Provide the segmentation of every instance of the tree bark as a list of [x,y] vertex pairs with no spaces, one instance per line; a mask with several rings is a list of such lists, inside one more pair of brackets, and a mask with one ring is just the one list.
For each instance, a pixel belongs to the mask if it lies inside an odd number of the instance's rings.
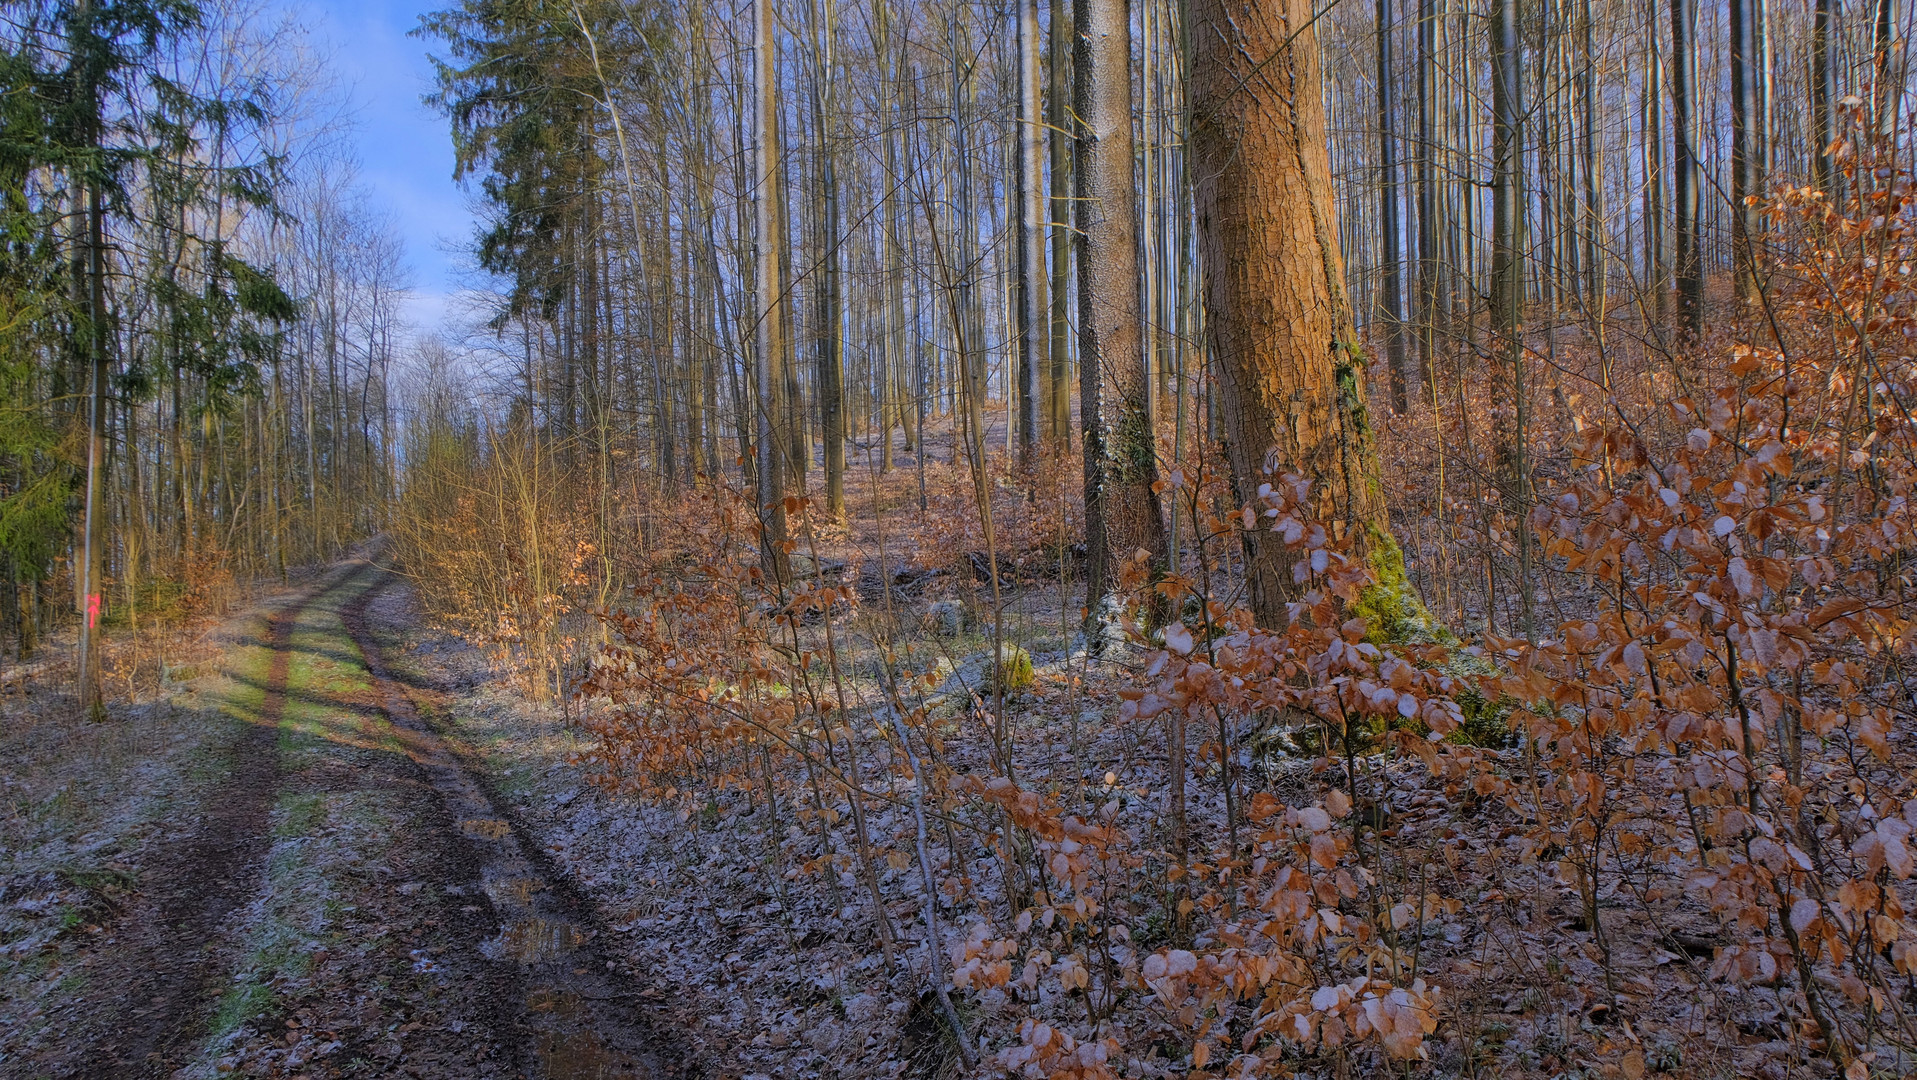
[[834,140],[834,70],[832,40],[834,29],[829,0],[815,5],[814,43],[815,62],[813,96],[820,206],[816,344],[816,393],[818,397],[828,516],[838,522],[845,518],[845,383],[843,354],[844,322],[842,298],[840,201]]
[[1675,260],[1674,273],[1678,298],[1679,329],[1685,336],[1695,336],[1702,326],[1704,277],[1699,249],[1698,218],[1699,205],[1696,108],[1696,0],[1670,0],[1672,25],[1671,46]]
[[1417,81],[1418,137],[1415,154],[1418,213],[1418,280],[1419,300],[1418,321],[1420,374],[1428,388],[1434,376],[1435,337],[1439,302],[1439,253],[1438,204],[1434,164],[1434,123],[1437,14],[1435,0],[1418,0],[1418,36],[1419,48]]
[[1116,565],[1143,549],[1154,572],[1164,572],[1168,546],[1159,499],[1153,486],[1157,477],[1155,436],[1148,422],[1150,386],[1141,350],[1139,281],[1133,146],[1130,20],[1128,0],[1075,0],[1075,110],[1078,122],[1075,185],[1078,218],[1080,398],[1084,464],[1089,619],[1095,620],[1116,583]]
[[1016,204],[1017,256],[1018,449],[1020,468],[1030,470],[1038,437],[1041,370],[1049,369],[1045,263],[1044,259],[1043,118],[1041,111],[1038,0],[1018,0],[1019,120],[1017,127],[1018,189]]
[[775,412],[784,392],[775,375],[784,355],[783,296],[780,253],[779,158],[777,140],[776,29],[771,0],[755,0],[754,73],[755,115],[754,256],[756,327],[755,386],[757,403],[755,440],[758,506],[762,529],[762,562],[769,577],[782,584],[790,579],[790,564],[784,547],[787,533],[781,457],[785,441]]
[[1055,452],[1062,455],[1069,449],[1071,425],[1069,290],[1072,245],[1070,180],[1072,143],[1072,125],[1067,108],[1071,66],[1067,10],[1064,0],[1050,0],[1048,93],[1049,97],[1051,173],[1050,233],[1052,259],[1049,367],[1049,430]]
[[1493,67],[1493,245],[1491,275],[1491,305],[1499,355],[1492,363],[1508,366],[1508,392],[1513,422],[1500,433],[1497,448],[1506,511],[1518,519],[1519,587],[1526,637],[1534,638],[1531,574],[1531,531],[1524,523],[1530,500],[1527,451],[1528,403],[1523,341],[1524,229],[1524,123],[1526,112],[1522,65],[1520,0],[1493,0],[1490,26]]
[[1391,0],[1376,0],[1375,11],[1379,170],[1379,228],[1381,236],[1383,272],[1381,306],[1393,412],[1403,416],[1409,411],[1407,357],[1403,338],[1402,247],[1399,224],[1399,190],[1395,132],[1396,118],[1393,61]]
[[[1248,500],[1269,465],[1308,477],[1318,513],[1351,538],[1359,557],[1395,556],[1366,405],[1363,372],[1336,229],[1316,42],[1307,25],[1314,12],[1310,0],[1193,0],[1188,93],[1196,209],[1207,296],[1207,333],[1219,376],[1219,407],[1240,498]],[[1277,536],[1256,530],[1245,535],[1251,610],[1263,626],[1284,625],[1285,603],[1296,595],[1289,554]]]
[[1756,25],[1760,16],[1753,0],[1729,0],[1730,64],[1732,139],[1732,246],[1735,289],[1739,300],[1749,304],[1757,299],[1757,282],[1753,241],[1759,212],[1746,201],[1759,193],[1761,183],[1757,167],[1761,154],[1762,135],[1757,115],[1759,100],[1755,78],[1758,62]]
[[1811,130],[1815,183],[1819,189],[1834,196],[1834,171],[1828,149],[1834,138],[1832,123],[1832,71],[1830,61],[1833,0],[1815,0],[1811,38],[1812,120]]

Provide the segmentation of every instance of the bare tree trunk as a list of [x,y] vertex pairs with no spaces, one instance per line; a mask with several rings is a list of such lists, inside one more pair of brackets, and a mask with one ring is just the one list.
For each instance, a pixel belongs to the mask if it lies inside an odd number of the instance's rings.
[[1501,363],[1509,365],[1509,390],[1515,422],[1501,437],[1498,448],[1506,508],[1519,522],[1520,575],[1519,586],[1526,637],[1533,637],[1531,570],[1531,530],[1523,523],[1530,499],[1527,452],[1528,404],[1523,343],[1524,227],[1524,167],[1523,152],[1525,104],[1522,70],[1520,0],[1493,0],[1490,29],[1492,35],[1494,140],[1493,245],[1491,276],[1491,306]]
[[1379,171],[1379,230],[1381,235],[1383,272],[1381,305],[1393,412],[1401,416],[1409,412],[1407,358],[1403,337],[1402,248],[1399,224],[1399,191],[1395,133],[1396,119],[1391,0],[1376,0],[1375,14]]
[[1645,282],[1652,298],[1652,317],[1660,328],[1665,326],[1669,317],[1670,271],[1664,197],[1666,170],[1663,155],[1663,59],[1657,20],[1653,17],[1647,20],[1648,55],[1642,92],[1643,108],[1642,139],[1644,184],[1643,211],[1645,234]]
[[[1219,376],[1219,406],[1240,498],[1249,499],[1268,463],[1309,478],[1318,511],[1351,539],[1360,558],[1398,558],[1390,535],[1364,389],[1363,366],[1344,280],[1343,258],[1333,220],[1333,193],[1316,43],[1307,26],[1314,10],[1309,0],[1196,0],[1191,7],[1189,81],[1191,164],[1207,297],[1206,328]],[[1248,583],[1253,614],[1264,626],[1284,625],[1286,603],[1296,592],[1287,551],[1278,536],[1254,530],[1246,534]]]
[[845,519],[845,385],[842,347],[844,334],[839,186],[834,141],[835,66],[833,45],[834,25],[831,0],[815,0],[813,24],[814,77],[813,94],[821,217],[818,292],[816,393],[819,403],[823,462],[828,513],[834,521]]
[[[87,439],[85,496],[77,573],[81,620],[78,644],[79,703],[83,713],[96,719],[104,715],[100,634],[107,539],[107,430],[110,400],[107,331],[104,206],[99,180],[84,179],[83,266],[79,307],[85,312],[87,335],[86,353],[89,376],[86,422]],[[98,79],[95,67],[100,52],[91,0],[82,0],[73,21],[76,30],[73,48],[76,98],[81,109],[82,138],[97,148],[102,138]]]
[[1044,324],[1047,313],[1044,245],[1043,124],[1040,102],[1038,0],[1017,0],[1019,69],[1018,188],[1016,204],[1017,256],[1018,443],[1020,468],[1030,470],[1039,433],[1040,374],[1048,366],[1049,334]]
[[1095,620],[1116,582],[1116,564],[1143,550],[1154,572],[1165,571],[1168,545],[1155,482],[1157,476],[1155,435],[1149,424],[1148,395],[1152,394],[1140,348],[1140,304],[1133,161],[1130,21],[1128,0],[1076,0],[1075,110],[1079,126],[1075,180],[1078,219],[1081,403],[1085,473],[1086,540],[1088,552],[1088,617]]
[[1696,0],[1670,0],[1672,24],[1671,43],[1674,185],[1675,275],[1680,329],[1687,336],[1695,336],[1702,326],[1704,276],[1699,246],[1698,217],[1699,206],[1696,108]]
[[1895,96],[1891,70],[1891,54],[1893,47],[1893,0],[1876,0],[1873,33],[1873,81],[1875,88],[1875,115],[1878,132],[1889,132],[1894,119],[1892,104]]
[[1586,293],[1586,313],[1598,335],[1602,336],[1608,297],[1608,273],[1605,255],[1603,184],[1603,164],[1598,129],[1597,57],[1595,49],[1592,0],[1581,0],[1579,15],[1583,54],[1580,127],[1583,182],[1582,233],[1585,253]]
[[1756,230],[1757,208],[1746,204],[1747,197],[1758,194],[1759,186],[1755,169],[1760,153],[1761,134],[1757,119],[1758,98],[1754,81],[1756,62],[1756,16],[1754,0],[1728,0],[1732,135],[1731,196],[1732,249],[1734,282],[1738,299],[1748,304],[1756,300],[1757,288],[1752,237]]
[[1073,249],[1071,187],[1072,120],[1067,113],[1072,51],[1068,46],[1068,16],[1064,0],[1050,0],[1049,54],[1049,99],[1051,174],[1050,233],[1052,255],[1049,390],[1049,430],[1056,454],[1068,451],[1071,432],[1069,292],[1071,253]]
[[1434,125],[1437,12],[1434,0],[1418,0],[1418,133],[1415,162],[1418,209],[1419,368],[1428,389],[1435,375],[1434,364],[1436,325],[1438,319],[1440,254],[1437,215],[1438,200],[1434,172]]
[[889,37],[889,11],[892,0],[875,0],[874,45],[877,63],[882,73],[880,99],[884,143],[885,179],[882,269],[885,295],[883,391],[889,418],[881,425],[883,444],[880,472],[889,472],[893,463],[891,420],[896,418],[909,450],[917,446],[906,389],[907,330],[905,296],[905,268],[901,255],[901,241],[906,227],[903,203],[894,187],[901,179],[899,145],[900,135],[896,132],[899,59]]
[[963,22],[965,9],[955,9],[947,26],[951,82],[953,208],[956,256],[951,286],[955,291],[952,334],[956,363],[954,387],[958,390],[958,407],[965,410],[959,428],[980,476],[985,468],[984,407],[987,389],[983,321],[979,311],[976,278],[981,259],[977,255],[977,225],[973,211],[972,183],[974,165],[972,151],[973,60]]
[[754,74],[755,116],[754,252],[756,327],[755,385],[757,401],[755,446],[759,513],[762,526],[762,561],[768,575],[781,584],[789,582],[790,566],[785,547],[787,533],[781,458],[786,447],[775,411],[783,393],[775,378],[784,354],[782,263],[780,257],[779,153],[777,143],[776,29],[771,0],[755,0]]
[[1834,196],[1834,171],[1828,148],[1835,137],[1832,124],[1832,101],[1831,34],[1833,27],[1833,0],[1815,0],[1811,42],[1812,117],[1811,132],[1815,183],[1819,189]]

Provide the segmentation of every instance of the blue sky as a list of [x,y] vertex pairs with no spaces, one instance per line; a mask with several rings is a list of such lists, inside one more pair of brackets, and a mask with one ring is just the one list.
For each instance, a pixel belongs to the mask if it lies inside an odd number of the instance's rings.
[[422,14],[448,5],[434,2],[381,3],[374,0],[326,0],[298,3],[293,6],[353,103],[356,123],[352,136],[364,184],[376,206],[388,214],[404,245],[414,291],[408,318],[419,332],[432,332],[444,318],[449,302],[463,285],[474,224],[467,193],[452,181],[453,155],[445,119],[420,102],[432,86],[432,72],[426,56],[439,43],[407,36]]

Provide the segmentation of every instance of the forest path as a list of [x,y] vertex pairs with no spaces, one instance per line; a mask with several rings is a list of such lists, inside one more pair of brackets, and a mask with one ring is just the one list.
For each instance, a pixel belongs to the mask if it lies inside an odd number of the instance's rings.
[[387,630],[369,609],[395,576],[374,560],[355,560],[265,621],[265,633],[230,656],[221,709],[246,724],[232,745],[223,776],[198,803],[196,825],[145,862],[140,893],[86,959],[60,1053],[33,1063],[21,1076],[124,1077],[300,1076],[525,1077],[573,1080],[666,1076],[652,1033],[634,1008],[634,988],[598,952],[601,929],[587,906],[497,808],[488,790],[428,720],[435,691],[387,660]]

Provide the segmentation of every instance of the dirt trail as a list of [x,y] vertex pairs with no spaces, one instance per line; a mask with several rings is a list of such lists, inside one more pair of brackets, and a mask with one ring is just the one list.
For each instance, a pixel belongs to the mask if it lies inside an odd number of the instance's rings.
[[190,829],[150,851],[139,872],[140,893],[74,963],[76,992],[57,1011],[58,1046],[34,1060],[0,1060],[0,1076],[113,1078],[255,1076],[644,1080],[678,1075],[644,1017],[639,991],[599,947],[605,931],[589,905],[499,810],[482,777],[453,751],[414,702],[432,694],[388,663],[367,606],[394,577],[372,561],[357,561],[270,617],[230,675],[227,711],[242,720]]
[[166,1076],[191,1055],[193,1038],[220,971],[218,943],[223,926],[256,890],[267,845],[268,818],[278,784],[277,727],[284,708],[291,625],[307,601],[302,600],[267,619],[264,643],[271,653],[266,690],[255,721],[230,748],[231,774],[201,802],[192,832],[161,849],[143,870],[142,880],[150,883],[116,928],[114,943],[97,957],[86,979],[91,992],[74,1004],[67,1020],[76,1037],[66,1058],[46,1065],[53,1075],[109,1078]]
[[599,947],[604,930],[587,904],[502,812],[492,795],[415,706],[408,691],[387,666],[366,614],[372,599],[393,580],[389,571],[375,570],[376,578],[342,610],[342,618],[378,688],[380,707],[475,852],[479,884],[499,919],[498,932],[476,946],[486,958],[513,965],[518,971],[519,1026],[529,1037],[539,1073],[554,1080],[618,1080],[669,1075],[656,1050],[657,1040],[635,1009],[636,989]]

